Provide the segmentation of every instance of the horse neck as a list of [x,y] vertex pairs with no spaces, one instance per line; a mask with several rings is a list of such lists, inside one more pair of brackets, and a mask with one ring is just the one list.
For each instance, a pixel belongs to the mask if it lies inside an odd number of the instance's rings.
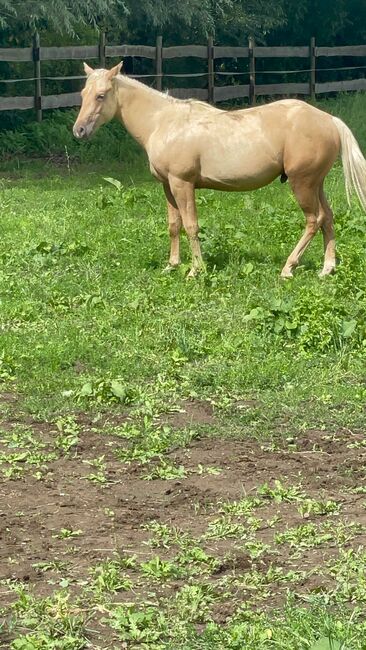
[[118,98],[119,102],[118,115],[131,135],[146,149],[151,133],[155,130],[158,120],[159,114],[169,100],[166,96],[161,93],[152,91],[149,88],[138,82],[133,83],[130,79],[128,83],[120,82],[118,90]]

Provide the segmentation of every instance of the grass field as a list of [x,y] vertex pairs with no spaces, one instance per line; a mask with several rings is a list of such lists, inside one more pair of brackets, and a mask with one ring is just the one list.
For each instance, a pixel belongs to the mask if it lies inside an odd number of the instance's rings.
[[[337,274],[321,280],[322,242],[319,234],[290,282],[280,281],[279,272],[303,229],[303,217],[288,186],[278,182],[251,194],[198,193],[202,247],[208,271],[192,281],[186,281],[190,254],[184,237],[182,268],[168,275],[161,273],[169,255],[163,190],[149,177],[145,164],[126,136],[114,143],[115,128],[99,133],[95,143],[83,148],[80,162],[68,131],[61,129],[67,148],[54,151],[48,127],[42,125],[38,142],[45,159],[23,158],[19,133],[0,140],[13,159],[2,163],[0,265],[0,608],[0,647],[15,650],[61,650],[141,648],[168,650],[220,649],[362,650],[366,648],[366,512],[365,451],[366,269],[365,246],[366,218],[356,201],[347,206],[340,162],[328,177],[326,191],[335,212],[338,259]],[[366,151],[365,96],[330,101],[327,108],[345,118]],[[105,161],[108,142],[123,163]]]

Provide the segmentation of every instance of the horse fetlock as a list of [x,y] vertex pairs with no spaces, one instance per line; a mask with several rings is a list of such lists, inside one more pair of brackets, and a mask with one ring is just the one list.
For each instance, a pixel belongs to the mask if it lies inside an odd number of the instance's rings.
[[164,273],[168,273],[172,272],[178,268],[180,261],[172,263],[173,262],[169,262],[163,270],[162,272]]
[[319,277],[325,277],[334,273],[335,273],[336,269],[335,263],[333,264],[325,264],[322,270],[319,274]]
[[192,279],[198,276],[199,270],[193,267],[192,267],[187,275],[187,281],[188,279]]
[[293,278],[293,273],[292,268],[286,266],[282,269],[281,274],[281,278],[284,279],[288,279]]
[[206,266],[202,258],[194,258],[193,260],[191,269],[187,277],[191,278],[197,276],[198,274],[205,273],[206,271]]

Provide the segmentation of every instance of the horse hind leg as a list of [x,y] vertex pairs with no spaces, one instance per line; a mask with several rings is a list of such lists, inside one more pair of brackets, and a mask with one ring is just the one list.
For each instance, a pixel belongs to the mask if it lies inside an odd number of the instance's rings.
[[300,206],[304,213],[306,221],[305,231],[294,249],[289,256],[282,270],[281,275],[282,278],[292,278],[294,268],[298,265],[302,255],[320,227],[320,210],[319,183],[316,184],[308,179],[303,179],[289,178],[291,186]]
[[323,277],[332,273],[335,271],[336,264],[335,249],[335,238],[333,218],[333,213],[324,193],[323,187],[321,187],[319,192],[320,206],[320,225],[322,230],[324,243],[324,265],[322,270],[319,275]]

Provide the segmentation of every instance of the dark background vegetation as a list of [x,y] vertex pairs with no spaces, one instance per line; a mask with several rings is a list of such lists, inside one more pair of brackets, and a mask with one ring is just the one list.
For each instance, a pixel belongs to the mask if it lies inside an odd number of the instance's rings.
[[302,44],[314,35],[321,44],[336,45],[364,42],[366,35],[366,0],[304,0],[300,3],[294,0],[203,0],[184,0],[174,3],[157,0],[138,3],[131,0],[60,0],[50,3],[21,0],[16,1],[0,0],[0,21],[3,29],[1,39],[3,45],[22,45],[28,42],[35,28],[47,34],[47,39],[53,41],[57,40],[60,44],[70,42],[70,36],[83,41],[88,38],[94,39],[92,28],[107,29],[112,40],[142,43],[153,43],[157,34],[163,34],[167,45],[201,40],[211,33],[218,44],[241,44],[248,35],[254,35],[257,40],[270,45],[289,44]]

